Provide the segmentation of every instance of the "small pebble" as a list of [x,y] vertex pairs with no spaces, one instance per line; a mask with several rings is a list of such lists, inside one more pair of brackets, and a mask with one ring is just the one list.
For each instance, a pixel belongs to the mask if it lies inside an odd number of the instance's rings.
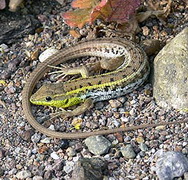
[[97,110],[101,110],[104,106],[104,102],[100,101],[102,102],[97,102],[95,105],[95,106]]
[[45,172],[44,175],[44,179],[46,180],[51,179],[53,172],[52,170],[49,170]]
[[43,180],[43,177],[41,176],[34,176],[32,180]]
[[73,161],[76,162],[78,161],[79,157],[73,157]]
[[66,149],[69,145],[69,141],[65,139],[66,140],[61,140],[60,147],[62,149]]
[[36,154],[38,152],[37,148],[33,148],[32,151],[33,154]]
[[56,152],[53,152],[49,155],[55,160],[59,159],[59,157]]
[[42,143],[49,144],[51,140],[50,138],[45,138],[40,141]]
[[184,180],[188,180],[188,172],[185,172],[184,175]]
[[119,101],[114,99],[110,100],[109,101],[109,102],[112,108],[117,108],[121,106],[123,104]]
[[137,137],[136,140],[137,144],[138,142],[139,144],[144,142],[144,141],[143,137]]
[[25,179],[31,177],[31,172],[27,170],[21,170],[23,171],[19,171],[16,175],[16,178],[21,179],[19,180]]
[[110,147],[111,147],[111,143],[106,138],[102,136],[91,136],[87,138],[86,137],[85,141],[84,141],[90,152],[96,155],[101,155],[107,153]]
[[66,152],[69,157],[72,157],[76,155],[76,154],[75,150],[71,147],[70,147],[68,148],[67,148]]
[[55,126],[54,125],[50,125],[48,128],[48,129],[53,130],[55,130]]
[[24,131],[21,135],[22,139],[26,141],[30,141],[31,140],[31,136],[34,134],[34,130],[32,129],[31,129]]
[[5,154],[5,150],[4,150],[0,148],[0,159],[4,158]]
[[3,176],[5,171],[1,168],[0,169],[0,177]]
[[34,143],[38,143],[40,141],[41,137],[41,135],[36,133],[32,136],[31,137],[31,141]]
[[144,143],[140,143],[139,148],[140,146],[141,151],[145,152],[148,151],[148,148],[146,144]]
[[66,164],[63,168],[63,170],[67,173],[69,173],[73,170],[74,162],[69,161],[71,162],[67,161],[66,161]]
[[76,152],[80,152],[83,148],[83,144],[78,142],[78,143],[75,144],[75,150]]
[[148,27],[147,26],[143,26],[145,27],[142,27],[143,33],[144,36],[148,36],[149,35],[149,31],[150,31]]
[[15,151],[18,155],[21,149],[20,147],[16,147],[15,150]]
[[136,157],[136,153],[135,153],[133,148],[131,144],[128,144],[128,145],[121,147],[121,152],[124,157],[128,159],[132,159]]
[[5,44],[0,44],[0,54],[4,52],[8,52],[9,50],[8,46]]
[[26,45],[26,47],[30,47],[34,46],[34,43],[31,41],[25,43]]
[[131,116],[136,116],[136,109],[134,108],[132,108],[129,112]]

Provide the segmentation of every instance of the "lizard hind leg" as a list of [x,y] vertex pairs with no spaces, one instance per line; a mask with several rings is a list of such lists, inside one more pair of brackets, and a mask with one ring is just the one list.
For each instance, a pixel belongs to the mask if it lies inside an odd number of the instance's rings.
[[110,59],[105,59],[105,58],[100,61],[100,65],[102,69],[110,70],[111,71],[116,69],[120,67],[124,62],[124,56],[119,57]]

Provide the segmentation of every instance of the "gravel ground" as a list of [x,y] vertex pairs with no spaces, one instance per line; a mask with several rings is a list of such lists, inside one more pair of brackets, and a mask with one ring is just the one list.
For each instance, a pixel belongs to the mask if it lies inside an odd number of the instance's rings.
[[[66,11],[70,8],[70,0],[63,7],[55,3],[50,4],[41,0],[41,5],[34,10],[38,18],[42,24],[42,28],[37,28],[35,35],[28,35],[19,42],[8,46],[7,50],[0,56],[0,62],[1,80],[5,80],[6,84],[0,84],[0,131],[0,140],[1,144],[0,151],[0,179],[5,180],[11,179],[13,180],[19,177],[19,173],[24,171],[27,175],[27,179],[69,179],[72,171],[72,167],[79,157],[92,157],[94,156],[87,148],[83,140],[76,140],[66,141],[58,139],[49,138],[44,135],[37,132],[29,125],[23,115],[21,100],[21,92],[29,74],[37,66],[38,62],[37,53],[41,54],[45,50],[51,47],[58,49],[71,45],[78,41],[100,36],[95,31],[94,25],[91,27],[87,26],[80,31],[81,37],[77,39],[69,36],[69,27],[65,25],[60,15],[61,12]],[[105,136],[113,145],[109,152],[99,156],[108,161],[108,172],[107,176],[110,180],[123,179],[156,179],[156,175],[151,169],[152,164],[151,158],[158,150],[162,149],[166,151],[180,151],[186,155],[188,154],[187,135],[188,124],[178,124],[165,127],[161,126],[156,128],[143,129],[124,133],[118,133]],[[66,121],[62,123],[59,119],[55,119],[51,127],[63,131],[90,131],[94,129],[101,129],[105,127],[113,128],[121,126],[127,126],[135,124],[150,123],[156,123],[162,121],[175,121],[181,119],[188,118],[188,114],[178,112],[172,109],[167,111],[157,106],[152,96],[152,85],[148,82],[137,90],[125,96],[112,100],[96,103],[93,109],[75,118],[70,118]],[[159,39],[165,42],[170,40],[184,28],[188,24],[187,10],[181,1],[174,1],[173,9],[166,21],[168,25],[164,26],[157,18],[150,18],[140,24],[141,30],[136,37],[140,40],[152,38]],[[131,144],[137,157],[131,159],[127,159],[123,157],[120,151],[123,144]],[[42,123],[45,119],[45,115],[49,115],[49,108],[39,107],[34,107],[38,119]],[[73,130],[72,120],[76,121],[81,120],[82,126],[80,130]],[[28,3],[25,8],[31,9],[32,5]],[[49,126],[50,122],[46,121],[44,125]],[[28,54],[33,55],[35,58],[29,58]],[[149,60],[152,64],[153,57]],[[53,76],[48,77],[53,81]],[[104,33],[107,37],[110,33]],[[143,142],[145,148],[141,147]]]

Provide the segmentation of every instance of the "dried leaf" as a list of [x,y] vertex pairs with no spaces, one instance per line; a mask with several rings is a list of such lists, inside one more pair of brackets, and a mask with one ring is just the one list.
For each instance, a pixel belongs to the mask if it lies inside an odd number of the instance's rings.
[[0,100],[0,105],[2,105],[6,110],[7,108],[7,107],[4,101]]
[[44,145],[40,147],[39,148],[38,150],[39,154],[45,154],[43,153],[47,152],[48,148],[46,145]]
[[137,18],[138,22],[142,22],[148,18],[153,14],[153,11],[149,11],[149,10],[145,12],[141,12],[136,15],[136,20]]
[[76,130],[79,130],[81,127],[82,123],[82,119],[77,119],[77,118],[73,120],[72,124]]
[[32,57],[31,56],[31,53],[27,50],[25,50],[25,53],[28,58]]
[[122,134],[120,134],[119,132],[114,134],[120,144],[120,141],[122,143],[123,142],[123,138]]
[[74,30],[70,30],[69,33],[70,35],[76,38],[79,38],[81,35],[78,31]]
[[31,57],[30,55],[31,60],[36,60],[38,57],[39,53],[39,49],[34,50],[36,51],[31,52]]
[[155,0],[148,0],[147,5],[148,3],[148,9],[151,10],[152,14],[150,15],[154,15],[164,24],[165,24],[165,20],[168,16],[170,13],[171,12],[172,0],[160,1],[155,2],[157,1]]
[[77,130],[79,130],[81,128],[81,124],[79,123],[77,124],[73,127]]
[[144,141],[143,137],[139,136],[136,138],[136,142],[139,143],[143,143]]
[[127,35],[128,35],[133,38],[135,38],[131,36],[135,34],[135,32],[139,32],[140,28],[138,25],[138,21],[135,16],[134,18],[133,16],[133,18],[128,21],[128,22],[118,25],[118,29],[121,30],[121,33],[127,33]]
[[62,5],[65,5],[65,0],[55,0],[58,2]]
[[0,84],[5,85],[6,84],[5,80],[0,80]]

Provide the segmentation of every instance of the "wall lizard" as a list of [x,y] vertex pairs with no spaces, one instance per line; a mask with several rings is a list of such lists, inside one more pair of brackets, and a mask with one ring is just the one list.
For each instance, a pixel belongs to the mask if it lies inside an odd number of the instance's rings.
[[[140,46],[130,41],[119,39],[98,39],[80,43],[71,47],[66,48],[54,55],[50,57],[42,63],[40,63],[30,76],[24,88],[22,95],[22,101],[24,114],[28,121],[36,130],[49,136],[64,139],[71,139],[84,138],[89,136],[113,133],[123,131],[135,130],[142,128],[155,127],[160,125],[164,125],[187,122],[188,120],[184,120],[176,122],[163,122],[155,124],[145,124],[127,127],[89,132],[66,133],[53,131],[44,127],[36,121],[32,114],[30,101],[35,104],[53,106],[66,108],[76,104],[82,103],[82,105],[72,111],[63,111],[64,116],[73,116],[84,112],[89,109],[92,103],[99,101],[117,97],[126,94],[139,87],[146,79],[149,73],[149,64],[145,53]],[[124,58],[120,67],[110,72],[96,76],[88,76],[87,70],[81,72],[82,78],[61,83],[50,85],[50,84],[42,86],[38,92],[31,96],[34,88],[39,79],[47,72],[50,70],[50,66],[55,66],[61,63],[67,62],[74,58],[84,57],[82,56],[98,56],[116,60]],[[67,74],[71,74],[73,72],[67,72]],[[80,73],[80,68],[77,73]],[[45,95],[41,97],[42,93]]]

